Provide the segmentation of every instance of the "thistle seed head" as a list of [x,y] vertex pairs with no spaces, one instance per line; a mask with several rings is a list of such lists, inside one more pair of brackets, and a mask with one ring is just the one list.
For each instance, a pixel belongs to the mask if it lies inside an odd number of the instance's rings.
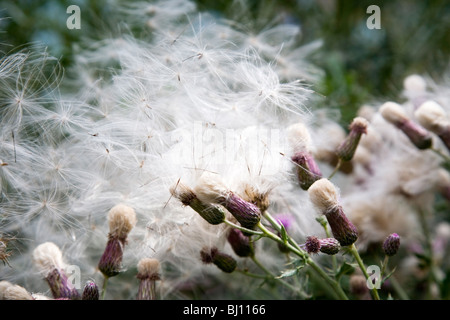
[[308,190],[308,194],[310,199],[315,207],[322,213],[331,210],[339,205],[338,200],[339,195],[337,189],[333,183],[325,178],[323,178],[316,181],[312,184]]
[[137,221],[136,216],[134,209],[126,205],[122,204],[118,204],[111,208],[108,214],[108,218],[110,233],[112,235],[125,240],[129,233],[134,227]]
[[367,130],[369,123],[365,118],[359,117],[355,117],[350,126],[350,131],[342,143],[337,148],[336,152],[339,158],[345,161],[350,161],[353,157],[357,148],[362,135],[367,134]]
[[160,280],[161,279],[160,274],[160,264],[159,260],[151,258],[142,258],[138,263],[137,267],[138,271],[137,278],[140,279]]

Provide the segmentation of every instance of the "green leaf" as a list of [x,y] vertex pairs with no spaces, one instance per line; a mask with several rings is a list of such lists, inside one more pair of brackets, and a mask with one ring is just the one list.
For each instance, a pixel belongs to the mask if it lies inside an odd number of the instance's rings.
[[285,228],[281,223],[281,228],[280,232],[281,238],[285,244],[288,242],[288,236]]
[[344,275],[353,273],[355,269],[357,266],[357,264],[352,264],[345,262],[344,262],[340,268],[336,275],[336,279],[338,282],[340,278]]
[[382,284],[392,276],[396,269],[396,266],[389,274],[385,276],[381,283],[382,283]]
[[282,272],[280,276],[276,277],[278,279],[289,277],[296,275],[298,273],[298,269],[297,268],[295,269],[289,269]]
[[277,278],[279,279],[293,276],[299,273],[301,269],[303,269],[306,265],[306,264],[303,260],[299,259],[296,260],[292,262],[292,264],[294,267],[293,269],[289,269],[282,272],[280,276],[276,277]]

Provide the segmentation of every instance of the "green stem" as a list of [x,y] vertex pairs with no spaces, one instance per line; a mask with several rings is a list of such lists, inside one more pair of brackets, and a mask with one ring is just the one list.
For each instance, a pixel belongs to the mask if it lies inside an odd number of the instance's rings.
[[104,300],[105,298],[106,290],[109,278],[110,277],[104,276],[104,280],[102,290],[101,296],[101,300]]
[[267,276],[283,285],[293,291],[297,293],[303,298],[308,298],[308,295],[303,292],[298,288],[295,287],[272,274],[270,270],[269,270],[254,256],[250,257],[254,263],[262,270],[267,274]]
[[384,260],[382,266],[381,274],[381,278],[383,278],[388,265],[389,257],[388,255],[385,255]]
[[331,180],[334,175],[338,172],[342,164],[342,159],[339,158],[338,162],[332,173],[330,175],[328,179]]
[[304,260],[306,264],[307,264],[313,269],[332,287],[339,298],[345,300],[349,300],[345,293],[336,281],[331,278],[316,264],[314,260],[311,259],[307,253],[302,250],[295,247],[290,243],[285,243],[281,238],[274,234],[269,230],[260,222],[258,225],[259,229],[269,238],[277,242],[286,246],[291,251],[297,255]]
[[[389,279],[394,289],[397,293],[401,300],[409,300],[409,297],[405,290],[402,287],[398,282],[394,275],[392,275]],[[389,268],[385,271],[389,272]]]
[[257,231],[246,228],[238,225],[228,220],[224,220],[224,223],[234,228],[238,229],[242,231],[250,234],[255,235],[263,236],[264,234],[264,233]]
[[253,278],[261,279],[265,279],[268,277],[265,275],[263,275],[252,273],[246,270],[237,269],[235,270],[245,275]]
[[[269,212],[265,211],[264,214],[264,216],[269,222],[277,232],[281,233],[281,226],[278,221],[274,218],[272,216]],[[302,250],[298,244],[290,237],[288,237],[288,242],[297,249],[297,250],[302,251]]]
[[419,217],[425,238],[426,245],[428,253],[429,261],[429,269],[430,267],[429,275],[430,281],[435,283],[440,290],[441,284],[440,278],[436,271],[436,267],[434,259],[432,240],[428,223],[426,218],[425,213],[423,210],[419,209]]
[[443,152],[442,150],[434,148],[431,148],[431,150],[437,154],[447,162],[450,162],[450,157]]
[[[353,242],[353,244],[349,247],[350,249],[350,251],[354,257],[358,264],[366,279],[369,280],[369,276],[362,260],[358,252],[356,247]],[[376,287],[374,287],[370,290],[372,290],[372,294],[375,300],[380,300]]]

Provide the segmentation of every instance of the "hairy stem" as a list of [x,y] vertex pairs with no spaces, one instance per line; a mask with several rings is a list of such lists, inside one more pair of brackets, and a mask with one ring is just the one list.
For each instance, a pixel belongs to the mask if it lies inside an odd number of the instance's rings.
[[[356,247],[353,242],[353,244],[349,247],[350,249],[350,251],[357,262],[366,279],[370,281],[369,278],[369,276],[362,260],[358,252]],[[376,300],[380,300],[380,298],[376,287],[375,286],[370,290],[372,290],[372,294],[374,299]]]

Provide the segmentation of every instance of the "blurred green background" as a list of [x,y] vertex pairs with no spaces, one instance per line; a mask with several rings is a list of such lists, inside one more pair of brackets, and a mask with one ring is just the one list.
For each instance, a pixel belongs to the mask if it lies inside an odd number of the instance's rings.
[[[211,12],[219,16],[237,21],[245,25],[248,31],[256,32],[278,22],[295,23],[301,25],[302,35],[299,44],[306,44],[319,39],[323,40],[323,47],[310,59],[325,72],[325,76],[314,89],[327,98],[322,100],[323,106],[340,109],[342,113],[341,123],[348,123],[355,114],[357,108],[366,103],[380,99],[398,99],[401,93],[403,78],[410,74],[417,73],[439,79],[447,75],[450,49],[450,1],[438,0],[429,1],[409,0],[393,1],[303,0],[274,1],[270,0],[227,1],[223,0],[196,0],[199,10]],[[102,37],[106,34],[113,34],[123,26],[124,18],[109,1],[65,0],[0,0],[0,50],[4,53],[16,50],[33,42],[45,43],[50,53],[61,59],[63,66],[71,66],[73,47],[88,38]],[[73,3],[81,8],[82,30],[69,30],[66,26],[66,8]],[[370,15],[365,10],[372,4],[381,8],[381,30],[371,30],[366,27],[366,20]],[[131,30],[139,37],[149,32],[145,26],[140,30],[134,26]]]

